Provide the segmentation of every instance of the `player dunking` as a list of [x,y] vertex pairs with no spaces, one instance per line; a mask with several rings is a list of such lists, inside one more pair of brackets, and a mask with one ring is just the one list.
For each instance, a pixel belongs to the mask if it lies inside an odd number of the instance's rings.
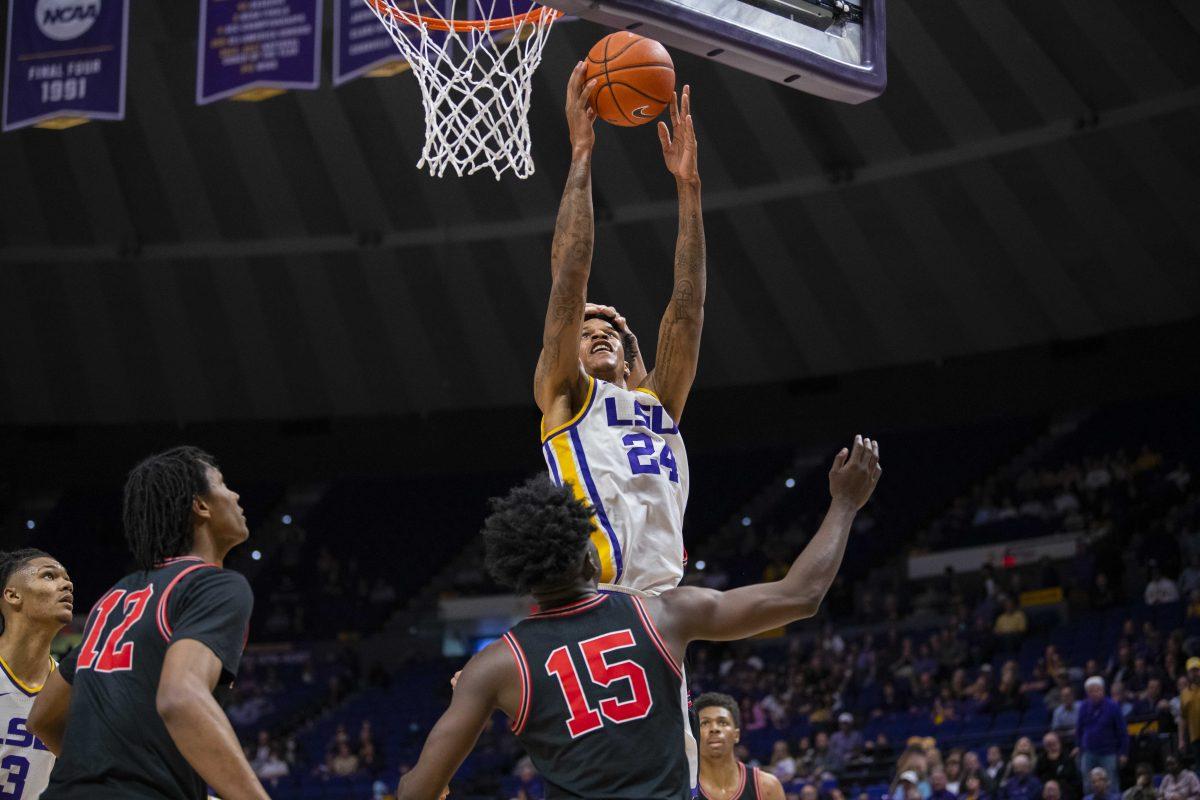
[[0,698],[0,724],[4,733],[0,739],[0,796],[36,800],[46,787],[55,759],[44,743],[28,731],[27,720],[34,700],[55,668],[50,652],[51,643],[63,626],[71,621],[73,610],[73,585],[64,567],[55,558],[40,550],[30,548],[0,554],[0,613],[3,625],[0,629],[0,666],[2,670]]
[[81,644],[49,678],[30,715],[30,729],[60,756],[42,800],[114,800],[132,798],[203,800],[210,784],[224,800],[267,800],[267,795],[249,765],[229,721],[214,697],[214,690],[229,685],[237,673],[254,599],[245,577],[220,567],[229,550],[248,539],[247,525],[236,494],[226,485],[213,457],[193,447],[179,447],[148,458],[131,471],[124,490],[124,530],[138,570],[119,581],[95,604],[88,617]]
[[400,781],[399,800],[434,800],[475,744],[484,724],[498,708],[510,717],[514,732],[547,784],[547,798],[585,798],[613,800],[685,800],[691,794],[687,758],[678,738],[678,720],[682,709],[680,665],[690,640],[737,640],[814,614],[840,567],[853,519],[873,491],[881,472],[877,443],[857,437],[853,448],[839,451],[828,476],[832,502],[818,531],[782,580],[720,592],[697,587],[679,587],[645,599],[630,594],[598,592],[600,563],[591,540],[591,510],[568,489],[538,477],[497,500],[483,530],[488,570],[497,581],[519,592],[532,592],[540,609],[471,659],[460,676],[449,708],[431,731],[416,766]]
[[595,114],[587,105],[595,82],[585,83],[582,63],[573,71],[567,90],[567,111],[573,158],[558,215],[551,256],[552,284],[534,385],[535,400],[542,412],[542,450],[553,482],[570,486],[595,512],[592,539],[600,558],[600,582],[653,595],[679,585],[685,559],[682,526],[689,484],[688,461],[678,426],[696,372],[706,293],[706,261],[696,140],[690,112],[690,89],[685,86],[681,102],[671,105],[672,129],[660,122],[659,135],[667,170],[675,177],[679,201],[679,226],[674,265],[674,289],[660,326],[654,365],[647,375],[629,348],[628,330],[611,308],[588,306],[586,299],[594,239],[591,174]]
[[735,757],[734,749],[740,738],[740,712],[735,700],[727,694],[707,693],[696,699],[694,706],[699,722],[700,742],[699,796],[705,800],[784,800],[785,794],[778,777],[754,767],[748,768]]

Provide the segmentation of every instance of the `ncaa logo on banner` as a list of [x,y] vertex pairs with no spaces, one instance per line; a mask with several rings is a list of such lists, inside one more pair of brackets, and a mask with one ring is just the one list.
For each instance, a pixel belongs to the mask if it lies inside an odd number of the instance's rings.
[[38,0],[35,12],[36,23],[40,31],[47,37],[56,41],[67,41],[78,37],[85,33],[94,25],[100,14],[101,0]]

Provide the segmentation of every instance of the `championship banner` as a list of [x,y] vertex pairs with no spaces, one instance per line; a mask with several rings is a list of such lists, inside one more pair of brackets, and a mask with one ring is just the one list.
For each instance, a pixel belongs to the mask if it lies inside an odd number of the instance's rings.
[[32,125],[44,128],[63,129],[95,119],[124,119],[127,42],[129,15],[128,0],[11,0],[7,25],[2,130],[8,131]]
[[200,0],[200,10],[196,102],[201,105],[227,98],[252,101],[266,99],[290,89],[316,89],[320,82],[321,0]]
[[[386,77],[408,69],[407,62],[398,50],[387,30],[379,21],[372,9],[362,0],[334,0],[333,83],[337,86],[361,76]],[[396,3],[401,7],[415,5],[411,0],[407,3]]]

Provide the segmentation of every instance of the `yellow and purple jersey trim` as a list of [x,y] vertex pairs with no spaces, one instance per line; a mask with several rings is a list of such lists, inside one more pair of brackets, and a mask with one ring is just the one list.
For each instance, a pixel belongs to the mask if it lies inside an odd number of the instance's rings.
[[542,450],[553,481],[558,485],[570,484],[577,498],[590,504],[594,510],[592,540],[599,554],[601,565],[600,583],[618,583],[624,571],[621,547],[607,516],[588,465],[586,453],[577,429],[578,424],[590,411],[596,396],[596,379],[588,375],[588,389],[582,409],[568,422],[546,433],[543,420]]

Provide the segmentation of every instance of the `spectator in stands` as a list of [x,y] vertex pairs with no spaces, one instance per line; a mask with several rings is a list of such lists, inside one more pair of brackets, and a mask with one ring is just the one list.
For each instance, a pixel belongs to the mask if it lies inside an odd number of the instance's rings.
[[1165,759],[1166,772],[1158,789],[1159,800],[1200,800],[1200,780],[1194,772],[1183,768],[1179,756],[1171,755]]
[[812,770],[811,775],[816,779],[822,779],[834,769],[830,747],[830,736],[823,731],[818,731],[813,738],[813,751],[811,755]]
[[1110,697],[1113,703],[1115,703],[1123,717],[1129,716],[1133,709],[1133,705],[1130,700],[1124,684],[1121,680],[1117,679],[1112,684],[1110,691]]
[[326,765],[330,773],[338,777],[349,777],[359,771],[359,759],[351,750],[348,743],[344,742],[339,744],[335,753],[329,757]]
[[942,769],[937,769],[932,772],[930,779],[931,792],[927,800],[957,800],[956,795],[948,789],[947,784],[948,782],[946,773]]
[[1062,800],[1062,790],[1060,785],[1054,779],[1044,783],[1042,793],[1042,800]]
[[1087,698],[1079,707],[1076,729],[1076,751],[1081,753],[1080,770],[1091,776],[1096,767],[1102,768],[1108,776],[1105,793],[1108,786],[1116,787],[1118,765],[1124,763],[1128,750],[1129,740],[1123,715],[1117,704],[1105,696],[1104,679],[1098,676],[1091,676],[1085,683]]
[[1188,566],[1180,573],[1177,583],[1178,594],[1183,597],[1190,597],[1196,590],[1200,590],[1200,555],[1191,555]]
[[843,711],[838,718],[839,729],[829,738],[829,748],[830,769],[839,770],[856,754],[862,749],[863,745],[862,733],[853,730],[854,719],[852,714]]
[[1002,599],[1002,611],[996,619],[993,630],[997,637],[1010,648],[1015,648],[1028,629],[1028,624],[1026,616],[1023,610],[1019,608],[1012,598],[1006,595]]
[[272,747],[264,759],[254,764],[254,770],[259,779],[273,788],[278,785],[279,780],[289,775],[289,765],[281,757],[277,748]]
[[1042,736],[1043,755],[1037,762],[1036,775],[1045,783],[1056,782],[1062,800],[1079,800],[1082,794],[1081,776],[1075,761],[1064,751],[1060,736],[1052,731]]
[[544,797],[545,791],[544,784],[531,759],[526,755],[519,760],[513,771],[514,776],[518,782],[517,794],[531,800]]
[[962,787],[962,779],[963,775],[962,766],[962,762],[963,752],[962,748],[954,748],[949,752],[944,761],[944,767],[947,777],[947,788],[956,795],[960,794]]
[[1164,575],[1156,561],[1151,560],[1149,565],[1151,571],[1150,580],[1147,584],[1144,593],[1144,601],[1148,606],[1178,602],[1180,598],[1179,591],[1174,581]]
[[780,739],[776,741],[773,746],[772,754],[768,770],[785,785],[790,782],[796,774],[797,764],[790,751],[788,741]]
[[889,800],[909,800],[914,792],[919,799],[920,793],[918,787],[919,779],[917,773],[912,770],[907,770],[900,773],[889,791]]
[[264,762],[269,756],[271,752],[271,745],[269,732],[265,730],[260,730],[257,735],[257,742],[252,761],[254,763]]
[[1153,770],[1149,763],[1138,763],[1136,770],[1136,777],[1135,784],[1123,793],[1122,800],[1157,800],[1155,788],[1153,784]]
[[1078,703],[1075,699],[1073,690],[1069,685],[1063,687],[1060,691],[1060,704],[1054,709],[1051,722],[1051,728],[1056,731],[1073,731],[1076,725],[1078,710]]
[[998,794],[999,800],[1039,800],[1042,793],[1042,784],[1032,773],[1032,763],[1030,757],[1024,753],[1020,753],[1012,759],[1011,766],[1012,773],[1003,783]]
[[1006,765],[1004,761],[1001,749],[998,745],[990,745],[987,750],[986,757],[986,764],[982,778],[985,782],[985,789],[989,795],[996,796],[1004,775]]
[[1200,744],[1200,657],[1190,657],[1186,663],[1188,686],[1179,694],[1180,706],[1180,746],[1194,753]]
[[963,780],[962,784],[962,788],[958,795],[958,800],[989,800],[989,795],[984,791],[981,779],[978,774],[972,774]]
[[1085,800],[1119,800],[1120,796],[1117,791],[1110,789],[1111,784],[1109,773],[1102,767],[1098,766],[1091,769],[1088,774],[1092,790],[1091,794],[1085,795]]

